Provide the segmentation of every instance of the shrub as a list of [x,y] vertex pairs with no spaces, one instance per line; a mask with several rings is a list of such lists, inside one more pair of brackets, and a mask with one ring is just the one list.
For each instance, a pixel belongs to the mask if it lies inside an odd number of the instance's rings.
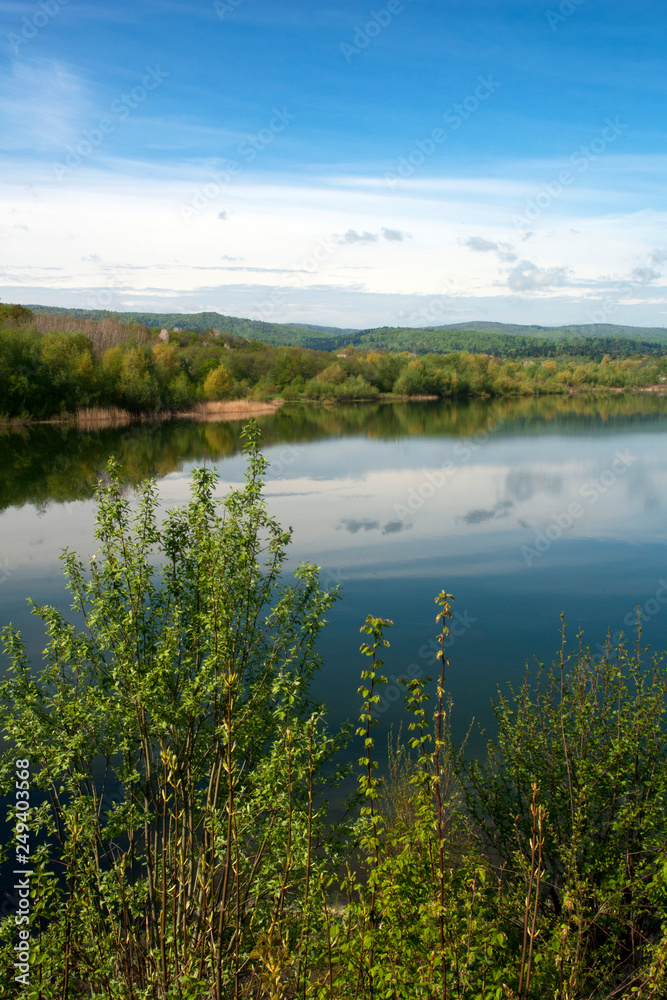
[[[35,607],[48,633],[45,666],[32,672],[21,637],[11,626],[3,632],[12,671],[2,686],[6,737],[31,761],[33,794],[43,794],[31,817],[33,907],[33,929],[38,927],[31,978],[44,1000],[68,997],[228,996],[251,971],[263,941],[290,937],[295,905],[307,910],[321,869],[312,845],[322,834],[322,816],[317,804],[318,774],[338,745],[323,730],[322,711],[309,697],[309,680],[320,662],[314,644],[337,592],[320,589],[316,567],[301,565],[292,584],[281,577],[289,534],[267,514],[260,494],[266,463],[259,453],[257,425],[245,429],[248,464],[245,486],[216,503],[214,473],[195,471],[190,504],[171,511],[158,528],[156,489],[147,482],[133,514],[113,463],[98,496],[97,536],[102,550],[86,569],[73,553],[64,553],[66,573],[83,628],[75,627],[54,607]],[[0,963],[6,984],[13,981],[14,920],[2,922]],[[14,785],[16,752],[7,752],[2,767],[3,788]]]
[[[589,991],[611,986],[622,969],[629,983],[635,982],[664,920],[664,910],[656,904],[656,885],[664,885],[667,829],[664,805],[667,798],[667,675],[660,656],[645,662],[638,642],[636,650],[609,647],[602,659],[580,646],[566,654],[564,625],[560,659],[551,669],[539,664],[537,676],[527,678],[518,694],[501,695],[496,706],[498,741],[489,745],[488,763],[471,762],[467,769],[468,804],[491,851],[506,868],[535,874],[535,802],[542,812],[540,831],[541,884],[535,892],[534,904],[541,935],[535,951],[551,961],[551,972],[561,969],[563,995],[589,996]],[[546,978],[543,995],[553,986]]]

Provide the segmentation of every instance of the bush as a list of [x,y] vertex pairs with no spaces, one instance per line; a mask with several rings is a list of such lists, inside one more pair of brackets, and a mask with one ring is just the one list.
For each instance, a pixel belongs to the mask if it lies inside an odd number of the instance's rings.
[[[258,451],[258,428],[252,423],[245,431],[248,465],[245,487],[216,502],[214,473],[195,471],[190,504],[171,511],[158,528],[156,487],[146,483],[133,514],[114,466],[98,492],[97,536],[102,550],[86,569],[72,552],[64,556],[70,591],[87,627],[80,631],[53,607],[34,608],[48,634],[45,666],[31,672],[21,636],[9,626],[3,633],[12,668],[2,687],[6,738],[31,760],[33,796],[40,789],[44,798],[33,810],[30,827],[32,842],[33,927],[40,928],[31,977],[43,998],[106,996],[225,996],[253,966],[251,954],[268,932],[287,934],[295,904],[306,907],[320,874],[312,843],[322,835],[322,815],[316,802],[320,771],[338,745],[323,730],[322,711],[308,696],[309,680],[320,662],[314,644],[337,592],[320,589],[316,567],[301,565],[292,584],[282,578],[288,534],[267,514],[260,495],[266,463]],[[5,984],[13,981],[14,920],[3,921],[0,963]],[[3,787],[14,786],[16,752],[6,753],[2,768]]]
[[646,663],[639,649],[610,648],[602,659],[580,647],[566,656],[564,627],[560,661],[527,680],[518,693],[500,697],[496,709],[499,733],[497,743],[490,743],[488,764],[470,763],[468,770],[468,804],[490,849],[503,865],[529,871],[536,840],[533,801],[543,810],[540,833],[541,887],[533,899],[543,935],[537,951],[552,949],[555,961],[569,970],[570,985],[584,992],[611,983],[620,968],[635,974],[659,929],[665,913],[656,904],[656,885],[664,882],[667,817],[663,808],[667,797],[667,673],[659,656]]

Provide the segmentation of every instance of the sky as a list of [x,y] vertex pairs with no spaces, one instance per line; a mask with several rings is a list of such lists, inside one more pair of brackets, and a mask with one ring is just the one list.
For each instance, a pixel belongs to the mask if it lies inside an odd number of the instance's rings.
[[193,312],[208,310],[255,319],[354,328],[433,325],[478,320],[533,324],[596,323],[667,327],[667,175],[665,37],[667,6],[639,0],[396,0],[321,2],[298,0],[115,0],[0,0],[0,300],[96,309]]

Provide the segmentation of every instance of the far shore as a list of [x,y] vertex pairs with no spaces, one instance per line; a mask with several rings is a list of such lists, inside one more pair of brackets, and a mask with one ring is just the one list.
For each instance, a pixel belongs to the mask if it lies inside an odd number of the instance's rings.
[[[334,407],[353,403],[435,402],[443,398],[435,395],[401,395],[390,393],[384,393],[368,399],[345,400],[337,399],[298,399],[286,401],[279,397],[264,402],[246,399],[200,402],[188,409],[178,411],[166,410],[135,412],[116,407],[83,408],[75,413],[44,419],[16,418],[4,421],[0,417],[0,427],[18,427],[36,425],[71,425],[81,430],[88,430],[121,427],[131,423],[187,419],[199,422],[219,422],[236,421],[273,414],[286,402],[313,406]],[[648,386],[611,387],[593,386],[572,386],[558,396],[571,395],[601,395],[626,393],[635,394],[667,395],[667,383]],[[472,398],[492,398],[487,394],[483,394]],[[519,398],[512,396],[504,396],[499,398]]]
[[54,425],[70,424],[82,430],[86,430],[119,427],[136,422],[150,422],[180,419],[190,419],[202,422],[218,422],[240,420],[275,413],[283,403],[283,399],[278,398],[265,402],[241,399],[213,402],[200,402],[190,409],[182,411],[163,410],[138,413],[115,407],[84,408],[73,414],[68,414],[43,420],[16,418],[5,422],[5,426]]

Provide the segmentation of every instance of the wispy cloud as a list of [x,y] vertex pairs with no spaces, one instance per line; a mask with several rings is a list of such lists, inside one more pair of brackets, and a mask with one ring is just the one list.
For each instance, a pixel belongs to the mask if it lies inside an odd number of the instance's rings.
[[495,253],[500,261],[510,263],[518,259],[513,247],[507,243],[500,243],[488,240],[481,237],[474,236],[462,241],[463,245],[476,252],[491,252]]
[[336,237],[337,241],[342,244],[376,243],[382,238],[390,242],[401,242],[407,239],[411,238],[411,234],[398,229],[393,229],[382,227],[379,233],[375,233],[366,231],[362,232],[358,232],[353,229],[349,229],[345,234]]
[[353,229],[349,229],[344,235],[338,237],[338,242],[342,244],[351,244],[377,242],[379,239],[379,235],[374,233],[367,232],[367,231],[360,233]]
[[61,62],[33,58],[25,61],[14,61],[0,81],[0,114],[3,119],[3,128],[0,137],[0,149],[11,152],[30,150],[33,154],[50,153],[71,141],[77,134],[79,123],[86,118],[91,108],[85,82]]
[[662,276],[660,272],[650,267],[636,267],[631,273],[631,278],[633,281],[637,281],[641,283],[648,283]]
[[[106,261],[124,261],[122,282],[113,281],[114,308],[186,307],[261,318],[263,303],[277,301],[271,319],[360,327],[379,325],[425,325],[411,320],[426,310],[433,323],[486,319],[543,324],[588,322],[588,313],[610,290],[616,297],[623,282],[631,284],[633,306],[624,293],[614,322],[665,325],[667,291],[661,284],[667,258],[662,242],[667,226],[667,211],[618,211],[598,218],[572,209],[562,220],[550,220],[549,230],[535,230],[528,244],[518,244],[508,222],[510,199],[480,197],[467,200],[403,191],[399,200],[384,188],[341,186],[336,178],[313,174],[305,185],[280,173],[246,171],[230,183],[224,201],[212,201],[188,229],[180,221],[179,206],[202,178],[203,162],[153,163],[104,157],[102,151],[94,164],[81,165],[75,185],[50,184],[48,164],[8,164],[0,200],[3,258],[12,265],[0,284],[1,299],[86,306],[86,296],[111,285]],[[38,278],[55,259],[64,269],[51,281]]]
[[412,235],[397,229],[391,229],[383,227],[380,232],[385,240],[393,242],[401,242],[408,238]]

